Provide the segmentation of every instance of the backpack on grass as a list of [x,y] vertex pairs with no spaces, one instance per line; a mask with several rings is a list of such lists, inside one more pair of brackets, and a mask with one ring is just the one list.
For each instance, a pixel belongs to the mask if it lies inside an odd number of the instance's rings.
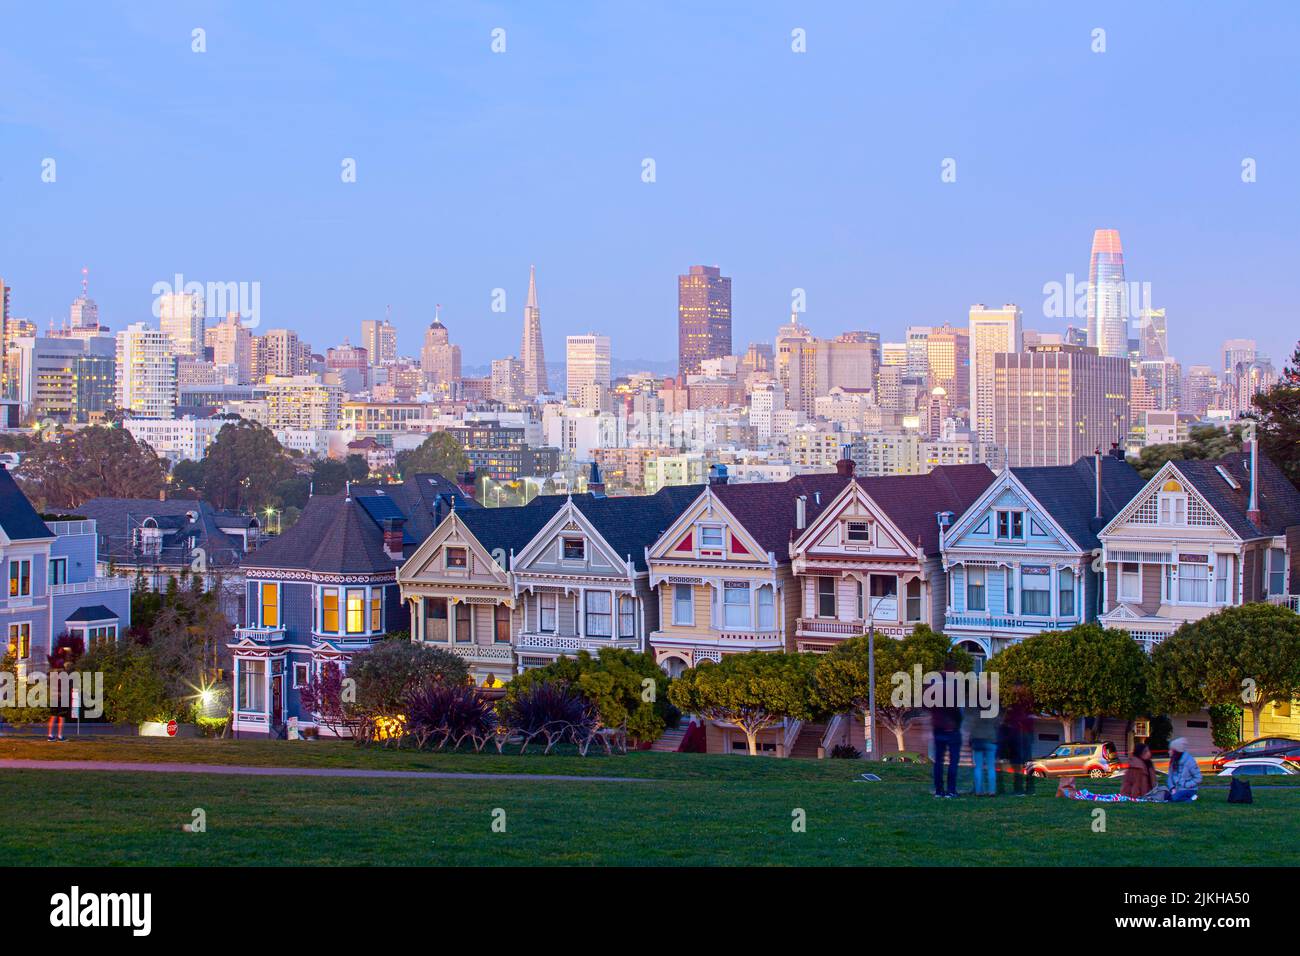
[[1251,785],[1248,781],[1243,778],[1234,775],[1231,779],[1228,802],[1233,803],[1249,804],[1253,803],[1253,797]]

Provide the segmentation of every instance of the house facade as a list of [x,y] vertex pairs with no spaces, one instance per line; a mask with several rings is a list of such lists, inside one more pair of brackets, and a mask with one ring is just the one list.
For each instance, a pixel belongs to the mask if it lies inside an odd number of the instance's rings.
[[1093,566],[1101,552],[1097,532],[1140,492],[1145,482],[1127,462],[1113,455],[1095,455],[1066,466],[1007,469],[1000,473],[973,505],[958,515],[943,537],[943,564],[948,580],[943,626],[944,633],[979,659],[986,659],[1011,644],[1045,630],[1066,629],[1096,618],[1101,608],[1100,589],[1101,575]]
[[658,664],[674,676],[704,660],[720,661],[722,654],[759,650],[772,651],[794,649],[796,626],[801,606],[801,591],[791,566],[791,538],[805,529],[852,479],[847,461],[836,474],[802,475],[781,483],[729,484],[723,466],[716,466],[709,484],[650,547],[647,554],[650,584],[657,590],[659,625],[648,636]]
[[130,581],[118,578],[102,578],[97,573],[97,536],[95,522],[78,516],[43,521],[6,470],[0,468],[0,564],[7,582],[0,596],[0,632],[5,642],[1,655],[12,655],[18,668],[39,672],[47,671],[49,656],[62,634],[81,639],[86,650],[104,640],[118,640],[130,626]]
[[922,622],[938,631],[943,629],[947,588],[940,544],[941,523],[968,508],[994,480],[993,473],[984,465],[938,466],[926,475],[857,478],[850,481],[790,547],[793,570],[798,582],[798,615],[793,649],[820,654],[873,626],[877,633],[900,639]]
[[290,719],[303,728],[317,727],[316,716],[303,704],[302,691],[330,663],[346,671],[352,656],[394,632],[409,632],[410,618],[397,581],[397,570],[415,550],[420,529],[432,529],[454,507],[477,508],[454,484],[438,476],[417,475],[398,485],[351,486],[344,495],[312,497],[295,526],[249,555],[244,563],[246,612],[232,643],[234,698],[233,729],[238,736],[283,736]]
[[1267,457],[1243,452],[1212,460],[1167,462],[1099,534],[1104,572],[1100,620],[1105,626],[1125,629],[1149,649],[1186,623],[1197,620],[1223,608],[1256,601],[1294,602],[1290,598],[1300,556],[1300,493]]

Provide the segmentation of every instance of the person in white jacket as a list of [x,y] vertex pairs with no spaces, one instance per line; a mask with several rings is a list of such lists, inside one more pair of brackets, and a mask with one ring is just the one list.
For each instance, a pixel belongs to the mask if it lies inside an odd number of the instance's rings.
[[1167,785],[1169,792],[1169,799],[1176,802],[1191,801],[1197,799],[1197,791],[1202,779],[1202,774],[1194,757],[1186,752],[1187,744],[1186,738],[1181,737],[1170,741],[1170,759],[1167,777]]

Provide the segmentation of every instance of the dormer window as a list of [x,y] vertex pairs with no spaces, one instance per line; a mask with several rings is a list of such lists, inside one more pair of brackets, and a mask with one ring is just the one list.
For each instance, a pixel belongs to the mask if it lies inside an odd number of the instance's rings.
[[1024,512],[1016,510],[998,510],[996,515],[997,539],[1002,540],[1024,540]]
[[848,521],[846,524],[846,531],[845,535],[846,541],[850,543],[867,544],[871,544],[871,522],[867,521]]
[[585,539],[578,537],[566,537],[562,539],[562,558],[565,560],[573,560],[580,561],[585,560]]
[[702,525],[699,530],[700,534],[700,551],[721,552],[724,547],[724,532],[721,526]]
[[1163,526],[1187,526],[1187,507],[1188,503],[1187,494],[1180,482],[1174,479],[1170,479],[1163,484],[1158,495],[1158,506],[1159,524]]

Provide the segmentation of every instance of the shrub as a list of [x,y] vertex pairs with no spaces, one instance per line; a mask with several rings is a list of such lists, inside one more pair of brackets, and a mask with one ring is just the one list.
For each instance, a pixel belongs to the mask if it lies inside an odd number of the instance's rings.
[[833,747],[830,756],[834,759],[860,759],[862,755],[861,751],[849,744],[838,744]]
[[477,753],[496,733],[498,723],[493,703],[469,685],[450,685],[440,682],[434,682],[408,690],[405,704],[406,730],[414,738],[418,748],[423,749],[431,743],[436,751],[450,744],[453,750],[458,749],[464,741],[469,740]]
[[196,716],[195,723],[204,737],[222,737],[229,721],[229,716],[218,717]]
[[547,742],[543,753],[549,753],[556,744],[566,740],[574,742],[584,754],[600,728],[596,708],[584,695],[566,681],[556,681],[529,684],[514,695],[501,700],[500,716],[504,725],[522,738],[521,753],[539,736]]

